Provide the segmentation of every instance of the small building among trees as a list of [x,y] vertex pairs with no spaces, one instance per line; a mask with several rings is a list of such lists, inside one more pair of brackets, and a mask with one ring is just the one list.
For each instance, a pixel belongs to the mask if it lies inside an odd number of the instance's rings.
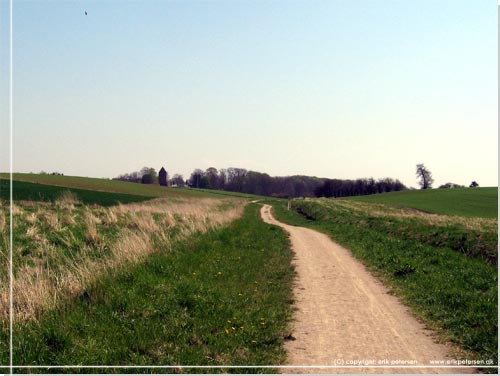
[[158,175],[159,181],[160,186],[167,186],[168,176],[167,171],[166,171],[163,166],[159,171]]

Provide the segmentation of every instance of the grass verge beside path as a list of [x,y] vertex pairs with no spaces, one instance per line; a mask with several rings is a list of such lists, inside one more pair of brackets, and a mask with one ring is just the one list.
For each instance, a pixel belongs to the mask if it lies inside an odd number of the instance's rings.
[[[142,264],[122,270],[118,274],[102,278],[78,298],[42,316],[38,323],[15,326],[14,347],[14,364],[65,365],[261,365],[281,364],[285,359],[283,337],[287,334],[288,322],[291,316],[293,269],[291,265],[292,255],[287,235],[279,228],[265,224],[260,220],[259,205],[250,204],[246,209],[244,216],[222,229],[195,236],[182,244],[176,243],[170,252],[166,249],[159,249]],[[204,370],[186,369],[187,372],[270,372],[257,369],[210,369]],[[101,372],[117,372],[112,369],[102,369]]]
[[[274,205],[273,211],[277,219],[286,223],[311,228],[328,234],[337,242],[351,250],[353,255],[360,260],[398,296],[430,327],[441,333],[445,339],[452,341],[465,351],[459,352],[454,356],[488,360],[493,360],[497,365],[498,311],[498,291],[497,266],[437,244],[433,246],[419,241],[418,236],[408,239],[398,237],[395,226],[368,226],[367,224],[379,221],[390,221],[391,217],[378,217],[349,209],[349,205],[342,205],[339,200],[331,200],[324,204],[311,200],[296,200],[293,207],[303,213],[300,215],[294,210],[286,211],[286,202]],[[412,222],[402,220],[400,225],[413,226]],[[414,232],[418,233],[419,228],[415,227]]]

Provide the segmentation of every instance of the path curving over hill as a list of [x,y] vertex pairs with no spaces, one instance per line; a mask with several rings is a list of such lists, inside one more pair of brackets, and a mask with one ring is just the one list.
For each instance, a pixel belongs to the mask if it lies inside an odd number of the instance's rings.
[[[410,314],[408,309],[377,280],[373,277],[361,263],[353,258],[349,251],[335,243],[326,235],[307,228],[286,225],[276,220],[272,215],[270,205],[264,205],[261,210],[261,216],[265,222],[282,227],[290,234],[297,276],[294,292],[296,303],[292,335],[296,339],[285,342],[288,355],[288,366],[324,366],[349,365],[356,361],[366,362],[368,366],[374,361],[399,361],[418,366],[429,366],[432,360],[448,360],[451,349],[446,346],[435,342],[432,332],[428,330]],[[473,369],[459,368],[288,368],[281,371],[284,373],[472,373]]]

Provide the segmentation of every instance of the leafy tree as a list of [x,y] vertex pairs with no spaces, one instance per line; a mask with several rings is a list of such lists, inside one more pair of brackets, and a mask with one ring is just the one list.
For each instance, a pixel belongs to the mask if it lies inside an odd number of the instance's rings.
[[151,175],[150,174],[146,174],[142,176],[141,181],[142,184],[153,184],[153,179]]
[[205,174],[208,180],[208,188],[213,189],[220,189],[219,177],[217,169],[213,167],[209,167],[205,172]]
[[432,177],[432,173],[423,165],[425,164],[417,164],[416,169],[416,175],[419,180],[419,184],[422,190],[423,189],[428,189],[432,188],[432,185],[434,181]]
[[174,174],[171,181],[172,181],[173,184],[179,187],[184,187],[185,185],[185,183],[182,175],[178,174]]
[[465,186],[457,184],[449,182],[449,183],[444,184],[438,187],[441,189],[458,188],[462,188]]
[[144,184],[152,184],[158,182],[158,176],[155,169],[151,167],[143,167],[140,172],[141,178],[141,183]]

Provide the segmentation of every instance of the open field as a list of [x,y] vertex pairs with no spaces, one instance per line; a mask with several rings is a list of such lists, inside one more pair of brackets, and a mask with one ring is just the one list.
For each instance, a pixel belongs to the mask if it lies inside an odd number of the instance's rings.
[[498,214],[498,187],[489,187],[487,188],[464,188],[444,189],[412,190],[363,196],[351,197],[347,199],[358,201],[385,204],[393,206],[412,208],[431,213],[469,217],[497,218]]
[[[118,193],[132,195],[152,197],[167,197],[171,198],[182,197],[188,198],[205,197],[220,197],[220,195],[215,195],[208,191],[201,192],[201,190],[184,188],[172,188],[162,187],[157,184],[140,184],[107,179],[67,176],[14,173],[13,175],[14,185],[17,182],[23,182],[71,188],[77,188],[75,189]],[[0,178],[5,180],[9,179],[9,175],[4,173],[0,173]],[[227,192],[229,197],[231,192]]]
[[498,316],[497,283],[497,220],[490,218],[472,218],[431,214],[386,205],[336,199],[293,200],[293,210],[287,212],[285,203],[274,205],[274,213],[279,220],[286,223],[308,227],[324,232],[346,247],[410,307],[415,315],[424,320],[427,325],[440,333],[443,340],[450,341],[457,346],[457,356],[497,361],[497,320]]
[[[100,191],[94,191],[85,189],[71,188],[63,186],[58,186],[34,183],[30,183],[21,181],[13,181],[13,197],[14,201],[27,201],[56,202],[65,192],[69,192],[74,196],[83,204],[90,205],[112,206],[120,203],[125,204],[136,202],[147,201],[155,197],[149,196]],[[4,179],[0,179],[0,200],[9,201],[9,181]]]
[[[209,365],[255,365],[278,364],[284,361],[283,337],[287,334],[287,323],[291,314],[291,285],[294,273],[289,263],[292,257],[286,235],[279,229],[261,222],[258,213],[258,206],[250,204],[242,218],[221,229],[187,238],[183,242],[157,243],[153,251],[141,262],[125,266],[97,279],[59,305],[41,313],[36,320],[16,321],[14,347],[15,364],[64,364]],[[257,370],[227,370],[237,372],[261,372]],[[112,372],[117,370],[107,369],[102,372]],[[222,371],[213,368],[210,373]],[[4,346],[2,358],[6,356]]]
[[[182,197],[192,198],[201,197],[211,197],[215,198],[228,197],[234,197],[252,199],[263,199],[263,196],[218,190],[181,188],[171,188],[162,187],[157,184],[142,184],[106,179],[39,174],[13,173],[14,189],[14,200],[17,197],[26,197],[28,193],[33,200],[48,199],[53,200],[54,192],[58,193],[58,188],[69,188],[80,197],[82,201],[86,203],[87,197],[90,204],[97,192],[103,192],[114,193],[118,195],[107,197],[109,202],[118,200],[122,203],[138,200],[137,196],[142,196],[148,199],[154,197],[167,197],[171,198]],[[0,173],[0,196],[4,199],[8,199],[9,195],[9,174],[4,173]],[[101,206],[106,199],[105,195],[99,197]],[[127,197],[120,197],[119,194],[131,195]],[[27,184],[37,184],[36,188]],[[39,196],[32,194],[31,189]],[[93,193],[87,193],[84,191],[90,191]]]

